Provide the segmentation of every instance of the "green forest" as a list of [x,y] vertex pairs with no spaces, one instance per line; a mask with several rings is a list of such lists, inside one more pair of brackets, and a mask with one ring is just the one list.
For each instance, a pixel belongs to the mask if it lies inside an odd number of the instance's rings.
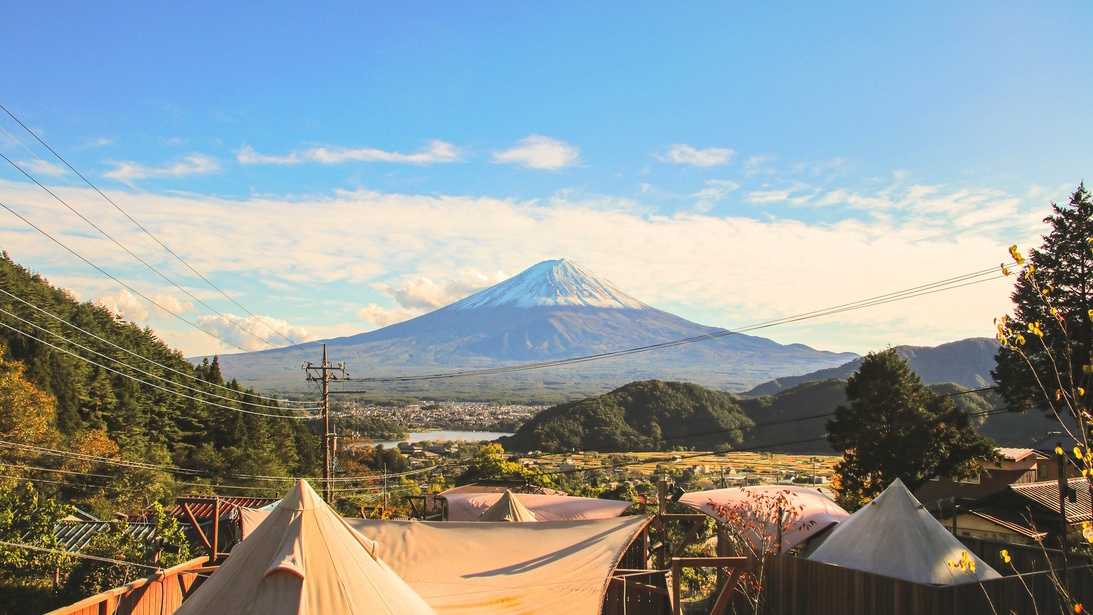
[[79,302],[3,254],[0,259],[0,459],[9,486],[18,478],[32,478],[43,494],[103,517],[141,512],[157,501],[167,504],[183,493],[218,493],[228,495],[280,495],[290,484],[268,477],[315,476],[321,467],[318,437],[301,418],[282,418],[296,414],[223,377],[216,359],[195,365],[157,338],[153,331],[119,319],[95,303]]

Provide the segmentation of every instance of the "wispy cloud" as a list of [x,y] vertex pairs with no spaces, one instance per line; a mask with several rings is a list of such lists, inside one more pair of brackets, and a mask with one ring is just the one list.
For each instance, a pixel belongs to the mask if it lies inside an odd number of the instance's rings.
[[556,170],[577,165],[580,161],[580,150],[577,146],[546,136],[533,134],[519,141],[511,148],[493,154],[493,161],[497,163],[517,164],[530,168],[552,170]]
[[266,316],[245,317],[227,313],[222,316],[206,315],[198,318],[197,323],[201,328],[237,346],[249,351],[253,351],[288,345],[286,337],[296,343],[314,340],[315,336],[307,331],[304,327],[291,325],[283,320]]
[[728,180],[707,180],[705,183],[706,187],[695,194],[691,195],[697,199],[695,207],[696,212],[704,213],[710,211],[714,204],[722,200],[730,193],[740,188],[740,184],[736,182]]
[[115,179],[129,185],[133,180],[152,178],[163,178],[182,177],[214,173],[220,171],[220,166],[216,159],[207,155],[195,153],[188,156],[180,161],[156,167],[148,167],[131,161],[116,162],[114,169],[103,174],[104,177]]
[[761,155],[757,155],[749,157],[744,166],[744,174],[749,177],[760,174],[773,174],[775,170],[771,163],[777,160],[777,156]]
[[237,160],[242,164],[289,165],[313,162],[324,164],[339,164],[349,162],[384,162],[423,165],[439,163],[450,163],[462,161],[459,151],[453,144],[438,140],[432,140],[424,150],[414,153],[406,154],[370,148],[351,148],[317,147],[304,150],[294,151],[284,155],[269,155],[257,153],[251,146],[245,146],[237,152]]
[[703,149],[698,149],[692,146],[684,144],[673,144],[665,154],[656,156],[659,160],[679,164],[684,164],[701,167],[708,167],[729,164],[735,155],[735,151],[731,149],[714,147]]
[[384,308],[374,303],[370,303],[354,313],[377,329],[408,320],[416,316],[420,315],[421,311],[404,308],[389,309]]

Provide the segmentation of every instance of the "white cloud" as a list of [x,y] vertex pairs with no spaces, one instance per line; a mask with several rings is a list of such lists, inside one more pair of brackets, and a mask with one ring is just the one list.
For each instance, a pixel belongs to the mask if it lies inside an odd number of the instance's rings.
[[248,351],[254,351],[283,346],[293,343],[300,343],[317,339],[302,326],[289,325],[285,320],[265,316],[247,317],[226,313],[222,316],[206,315],[198,318],[197,323],[202,329],[216,336]]
[[401,307],[413,310],[427,310],[439,308],[459,300],[477,291],[503,281],[507,277],[499,271],[487,275],[474,269],[462,269],[457,277],[438,283],[424,276],[418,276],[405,280],[399,288],[393,288],[383,283],[374,283],[372,287],[394,298]]
[[41,175],[51,175],[59,178],[65,174],[66,169],[60,165],[47,162],[40,159],[29,160],[21,161],[20,164],[30,172]]
[[580,161],[580,149],[568,143],[545,136],[533,134],[517,142],[515,146],[501,152],[494,153],[493,161],[498,163],[518,164],[529,168],[555,170],[577,165]]
[[698,149],[692,146],[684,144],[673,144],[664,156],[656,156],[659,160],[680,164],[685,164],[702,167],[708,167],[729,164],[736,153],[731,149],[714,147],[703,149]]
[[103,174],[104,177],[112,178],[127,184],[137,179],[181,177],[214,173],[220,171],[220,166],[216,159],[206,155],[194,153],[177,162],[157,167],[147,167],[134,162],[123,161],[115,163],[115,168]]
[[[1016,196],[988,189],[944,186],[908,186],[898,177],[874,188],[828,186],[808,203],[813,208],[826,201],[821,223],[687,212],[666,215],[628,200],[599,195],[528,201],[482,197],[394,194],[363,190],[312,197],[252,197],[241,201],[189,195],[140,195],[141,223],[254,312],[268,314],[309,313],[308,332],[332,330],[335,323],[389,324],[454,299],[496,279],[493,273],[476,282],[476,272],[517,272],[545,259],[565,257],[580,261],[644,302],[705,324],[732,328],[845,303],[997,266],[1010,244],[1039,245],[1048,198],[1065,202],[1067,193]],[[988,283],[757,333],[785,342],[800,342],[828,349],[866,351],[891,343],[933,344],[976,335],[990,335],[991,319],[1008,309],[1012,280],[998,279]],[[7,201],[46,223],[54,235],[110,272],[136,276],[132,259],[88,236],[85,225],[33,186],[0,180]],[[11,257],[90,298],[116,292],[61,250],[48,248],[16,219],[0,217],[0,230]],[[216,352],[215,341],[197,338],[184,325],[163,321],[157,331],[166,341],[185,340],[187,356]],[[732,185],[705,184],[710,199]],[[134,197],[119,191],[106,193],[124,206]],[[78,199],[76,190],[58,187],[60,197]],[[813,195],[815,188],[808,185],[787,198]]]
[[347,162],[386,162],[424,165],[438,163],[460,162],[462,159],[458,150],[453,144],[438,140],[431,140],[425,149],[417,153],[405,154],[370,148],[342,148],[318,147],[300,151],[294,151],[282,156],[258,154],[251,146],[245,146],[237,152],[237,159],[242,164],[288,165],[309,162],[316,162],[324,164],[339,164]]
[[408,320],[418,315],[419,311],[402,308],[398,308],[394,310],[389,310],[374,303],[369,303],[368,305],[355,312],[357,316],[366,321],[376,328],[380,328]]
[[153,299],[158,306],[162,306],[162,309],[157,307],[157,314],[163,317],[170,316],[165,310],[177,314],[194,311],[195,308],[193,303],[189,301],[182,301],[172,295],[166,294],[154,294]]
[[110,311],[116,315],[132,322],[143,321],[148,318],[149,312],[140,299],[125,289],[119,289],[118,291],[101,295],[94,302]]
[[776,171],[770,163],[777,160],[777,156],[757,155],[749,158],[744,165],[744,172],[745,176],[753,176],[759,174],[772,174]]

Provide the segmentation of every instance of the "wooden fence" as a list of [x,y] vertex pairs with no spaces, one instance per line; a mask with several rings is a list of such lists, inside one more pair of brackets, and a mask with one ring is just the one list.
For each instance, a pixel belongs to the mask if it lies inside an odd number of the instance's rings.
[[200,574],[208,571],[202,568],[208,558],[200,557],[118,588],[112,589],[48,613],[45,615],[169,615],[179,608],[184,598],[191,594],[204,578]]
[[[1027,573],[984,582],[942,587],[914,583],[795,557],[778,555],[770,557],[766,587],[767,592],[764,612],[769,615],[979,615],[1039,613],[1045,615],[1056,613],[1073,613],[1059,605],[1058,592],[1049,572]],[[1089,567],[1071,568],[1071,587],[1073,598],[1086,605],[1093,605],[1093,575]]]

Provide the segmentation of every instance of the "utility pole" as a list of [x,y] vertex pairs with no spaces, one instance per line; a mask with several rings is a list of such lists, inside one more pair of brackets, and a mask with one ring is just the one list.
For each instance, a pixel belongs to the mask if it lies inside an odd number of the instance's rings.
[[334,434],[331,428],[329,410],[329,381],[346,380],[350,377],[345,373],[344,362],[336,365],[328,362],[326,345],[324,342],[322,364],[317,366],[307,361],[302,367],[305,372],[307,381],[321,381],[322,399],[323,441],[323,496],[328,504],[332,502],[332,495],[331,480],[333,472],[334,444]]

